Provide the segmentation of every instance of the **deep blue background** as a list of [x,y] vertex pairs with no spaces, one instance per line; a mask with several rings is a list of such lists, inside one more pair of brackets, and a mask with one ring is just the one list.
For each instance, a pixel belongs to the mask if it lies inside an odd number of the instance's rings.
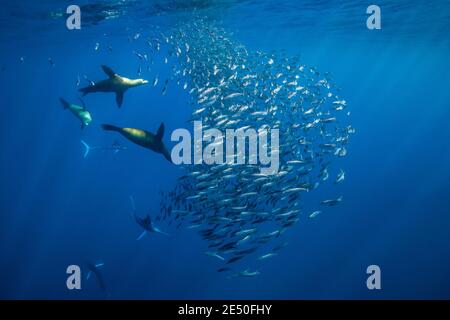
[[[139,213],[157,213],[159,201],[158,190],[171,190],[182,170],[164,162],[163,157],[119,140],[130,148],[124,153],[93,152],[84,160],[81,138],[93,145],[110,145],[119,136],[101,130],[99,126],[103,122],[156,130],[162,120],[166,125],[166,140],[173,129],[188,126],[189,113],[188,94],[171,83],[166,96],[161,96],[161,87],[142,87],[131,90],[126,94],[122,109],[117,109],[113,94],[87,95],[86,101],[94,118],[93,124],[82,132],[75,117],[60,107],[58,96],[75,102],[77,74],[96,80],[104,77],[99,65],[107,64],[120,74],[135,76],[140,62],[131,51],[146,47],[143,41],[130,43],[126,38],[140,31],[145,37],[158,24],[163,32],[185,16],[174,6],[148,17],[130,8],[124,16],[74,31],[66,31],[64,19],[51,20],[45,15],[51,10],[64,10],[63,1],[47,1],[41,6],[23,1],[5,1],[2,5],[0,43],[0,66],[7,67],[0,75],[1,108],[0,125],[0,298],[103,298],[94,281],[84,281],[82,291],[70,292],[65,286],[67,264],[78,264],[84,269],[86,261],[105,261],[104,276],[113,298],[450,298],[450,150],[449,1],[440,1],[432,7],[424,1],[377,1],[382,8],[382,31],[368,31],[365,26],[367,2],[324,1],[319,3],[292,1],[237,2],[224,0],[219,6],[202,6],[200,13],[223,22],[223,26],[250,49],[284,51],[292,55],[300,53],[303,63],[332,73],[352,113],[351,121],[357,132],[352,138],[345,162],[346,180],[343,186],[344,202],[313,220],[304,219],[284,235],[289,245],[280,255],[260,266],[261,275],[255,278],[228,279],[215,271],[217,262],[204,254],[207,245],[191,230],[180,231],[168,237],[156,236],[135,241],[140,231],[132,219],[129,195],[135,196]],[[382,291],[367,291],[365,269],[370,264],[380,265],[382,272]],[[162,82],[169,72],[157,58],[150,73],[143,68],[143,77],[152,80],[158,73]],[[50,56],[57,64],[52,69],[47,60]],[[100,50],[94,51],[96,41],[100,43]],[[111,45],[112,54],[104,48]]]

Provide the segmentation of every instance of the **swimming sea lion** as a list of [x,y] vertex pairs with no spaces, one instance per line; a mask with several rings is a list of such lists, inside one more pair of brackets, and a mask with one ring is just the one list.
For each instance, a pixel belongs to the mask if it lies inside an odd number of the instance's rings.
[[60,100],[64,108],[65,109],[69,109],[81,122],[81,129],[84,129],[84,127],[90,124],[92,120],[92,118],[89,112],[86,108],[84,101],[80,99],[82,106],[77,105],[68,103],[67,101],[62,98],[60,98]]
[[125,92],[130,88],[140,86],[148,83],[148,81],[143,79],[129,79],[121,76],[117,74],[110,68],[104,65],[103,64],[102,68],[105,73],[109,76],[109,78],[98,82],[93,85],[83,88],[79,89],[83,94],[83,96],[89,93],[98,92],[116,92],[116,101],[119,108],[121,107],[123,100],[123,96]]
[[156,135],[147,131],[139,129],[133,128],[121,128],[111,125],[107,124],[103,124],[102,128],[107,131],[115,131],[120,133],[129,140],[134,143],[158,153],[162,154],[168,161],[172,162],[170,153],[165,146],[162,140],[164,133],[164,125],[162,122],[156,134]]

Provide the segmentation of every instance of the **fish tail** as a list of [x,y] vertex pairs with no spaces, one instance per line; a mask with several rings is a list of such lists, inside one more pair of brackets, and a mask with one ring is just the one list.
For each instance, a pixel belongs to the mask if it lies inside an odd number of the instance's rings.
[[83,157],[86,158],[91,149],[91,148],[85,141],[81,140],[82,145],[83,144],[85,148],[85,152]]
[[147,231],[143,231],[140,236],[135,240],[139,241],[140,240],[146,235]]
[[136,209],[135,200],[133,196],[132,195],[129,197],[130,199],[133,212],[134,213],[136,213]]
[[161,229],[155,228],[154,227],[155,232],[168,236],[169,236],[169,234],[160,230]]

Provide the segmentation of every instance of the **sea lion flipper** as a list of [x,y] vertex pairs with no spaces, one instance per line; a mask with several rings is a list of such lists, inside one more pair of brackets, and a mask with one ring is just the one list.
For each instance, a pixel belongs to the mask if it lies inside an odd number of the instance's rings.
[[115,72],[109,67],[105,65],[102,65],[102,68],[105,73],[111,78],[113,78],[115,76]]
[[162,153],[165,158],[171,163],[173,163],[172,158],[171,160],[171,155],[168,150],[164,147],[163,153]]
[[122,106],[123,100],[124,92],[117,92],[116,95],[116,101],[119,108]]
[[158,140],[162,140],[163,136],[164,136],[164,132],[165,128],[164,127],[164,123],[161,123],[160,127],[159,127],[157,132],[156,137]]
[[83,96],[87,95],[88,94],[96,91],[96,86],[94,85],[86,87],[83,88],[80,88],[78,91],[82,92]]
[[111,125],[107,124],[102,124],[102,126],[103,130],[110,131],[114,131],[121,132],[121,128]]

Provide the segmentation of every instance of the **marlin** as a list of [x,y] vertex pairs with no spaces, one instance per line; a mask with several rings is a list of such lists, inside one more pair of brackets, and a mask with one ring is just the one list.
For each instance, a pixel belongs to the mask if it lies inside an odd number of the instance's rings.
[[130,196],[130,199],[133,211],[133,216],[138,225],[144,229],[144,230],[141,234],[136,240],[140,240],[148,233],[160,233],[166,235],[170,235],[166,233],[165,233],[155,226],[154,225],[150,216],[151,215],[148,215],[143,218],[139,217],[136,212],[136,208],[135,201],[133,196]]
[[100,268],[104,266],[104,262],[100,262],[95,264],[87,263],[87,266],[89,271],[86,277],[86,280],[89,280],[92,274],[95,275],[95,276],[102,291],[108,295],[108,292],[102,275],[100,271]]
[[82,157],[86,158],[90,151],[93,150],[101,150],[105,151],[106,150],[110,150],[114,152],[114,154],[119,153],[117,152],[127,150],[127,147],[121,145],[117,142],[116,141],[110,146],[90,146],[83,140],[81,140],[81,142],[85,148],[84,156]]
[[138,225],[144,229],[144,230],[141,234],[136,240],[140,240],[148,233],[158,233],[166,235],[170,235],[166,233],[165,233],[155,226],[154,225],[150,216],[151,215],[147,215],[143,218],[140,217],[136,215],[134,215],[135,220],[138,224]]

